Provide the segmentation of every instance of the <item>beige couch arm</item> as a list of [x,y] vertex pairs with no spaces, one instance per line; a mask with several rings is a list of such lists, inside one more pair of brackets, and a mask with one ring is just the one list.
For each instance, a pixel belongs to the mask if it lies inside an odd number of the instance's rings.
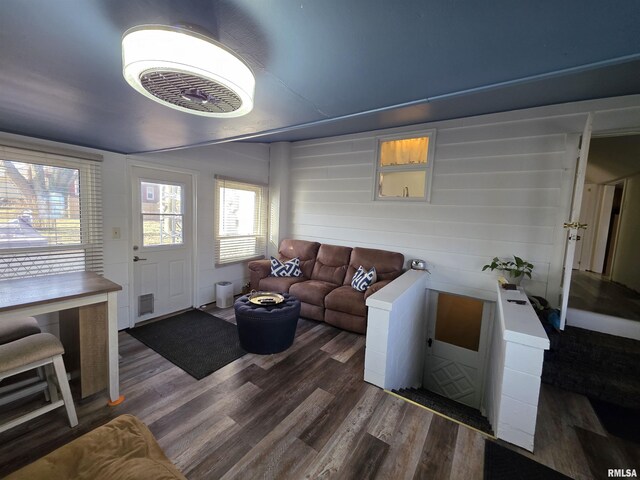
[[255,260],[248,263],[249,272],[250,276],[250,288],[253,290],[259,290],[259,283],[261,279],[269,276],[271,272],[271,264],[269,259],[263,259],[259,260]]

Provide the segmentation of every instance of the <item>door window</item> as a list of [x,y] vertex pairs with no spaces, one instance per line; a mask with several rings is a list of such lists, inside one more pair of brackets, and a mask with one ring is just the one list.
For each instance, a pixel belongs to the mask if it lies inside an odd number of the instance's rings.
[[147,247],[170,245],[180,245],[184,243],[183,231],[184,209],[183,187],[180,185],[140,181],[142,228],[142,246]]
[[478,299],[443,293],[439,293],[437,305],[435,339],[444,342],[470,350],[477,352],[479,348],[484,302]]

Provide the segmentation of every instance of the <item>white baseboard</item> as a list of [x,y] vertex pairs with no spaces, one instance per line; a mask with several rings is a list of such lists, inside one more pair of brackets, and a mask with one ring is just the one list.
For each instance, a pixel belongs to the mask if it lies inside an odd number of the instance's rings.
[[567,314],[567,325],[586,329],[623,337],[640,340],[640,321],[629,320],[604,314],[569,308]]

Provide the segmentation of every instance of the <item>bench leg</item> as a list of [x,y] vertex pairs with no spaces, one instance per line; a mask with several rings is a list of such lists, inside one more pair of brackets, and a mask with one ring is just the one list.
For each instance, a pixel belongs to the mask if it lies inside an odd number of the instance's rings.
[[51,365],[46,365],[40,368],[44,369],[45,376],[49,390],[45,390],[45,398],[48,391],[49,400],[53,403],[59,399],[58,395],[58,391],[56,385],[57,382],[55,378],[55,374],[54,370]]
[[67,377],[66,376],[66,372],[61,354],[53,358],[53,364],[56,374],[58,382],[71,427],[75,427],[78,423],[76,412]]

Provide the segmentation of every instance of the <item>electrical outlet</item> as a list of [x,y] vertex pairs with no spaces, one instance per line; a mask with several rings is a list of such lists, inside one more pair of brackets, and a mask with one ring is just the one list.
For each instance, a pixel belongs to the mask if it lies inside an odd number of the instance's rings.
[[113,227],[112,230],[112,239],[117,240],[121,239],[121,231],[120,227]]

